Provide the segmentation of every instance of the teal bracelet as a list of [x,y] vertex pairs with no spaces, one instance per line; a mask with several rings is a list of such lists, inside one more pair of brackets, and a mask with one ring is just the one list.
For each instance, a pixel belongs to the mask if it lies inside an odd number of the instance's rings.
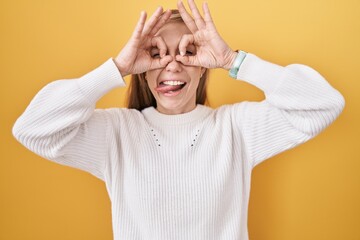
[[239,70],[240,66],[245,58],[247,54],[245,51],[242,51],[240,50],[233,64],[231,69],[229,71],[230,78],[231,77],[236,79],[237,78],[237,74]]

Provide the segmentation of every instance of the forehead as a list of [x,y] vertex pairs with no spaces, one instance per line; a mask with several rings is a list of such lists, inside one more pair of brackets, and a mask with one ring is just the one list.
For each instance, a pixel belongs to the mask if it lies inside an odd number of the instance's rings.
[[166,44],[167,45],[178,44],[181,38],[184,34],[191,34],[191,32],[185,24],[186,23],[180,22],[168,22],[170,23],[166,23],[157,33],[156,36],[161,36],[164,40]]

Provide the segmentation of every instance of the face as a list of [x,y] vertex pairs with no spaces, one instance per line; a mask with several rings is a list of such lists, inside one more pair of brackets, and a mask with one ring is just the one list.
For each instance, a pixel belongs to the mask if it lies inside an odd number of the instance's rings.
[[[162,37],[167,47],[167,54],[173,56],[173,61],[163,68],[153,70],[146,72],[146,78],[150,89],[157,102],[157,110],[162,113],[167,114],[178,114],[188,112],[192,110],[196,107],[196,92],[200,78],[205,69],[197,66],[187,66],[175,60],[175,56],[179,54],[179,44],[181,37],[185,34],[191,33],[185,24],[180,22],[166,23],[159,31],[156,35]],[[196,55],[196,47],[190,44],[187,48],[187,55]],[[150,51],[151,57],[159,57],[159,50],[155,48]]]

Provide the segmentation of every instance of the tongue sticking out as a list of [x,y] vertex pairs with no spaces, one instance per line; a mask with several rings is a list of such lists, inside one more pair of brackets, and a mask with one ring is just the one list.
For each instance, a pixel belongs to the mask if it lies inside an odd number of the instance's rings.
[[175,86],[169,85],[165,85],[165,84],[163,85],[159,85],[159,86],[155,88],[155,90],[161,93],[165,93],[170,91],[174,91],[172,92],[180,90],[184,85],[173,85]]

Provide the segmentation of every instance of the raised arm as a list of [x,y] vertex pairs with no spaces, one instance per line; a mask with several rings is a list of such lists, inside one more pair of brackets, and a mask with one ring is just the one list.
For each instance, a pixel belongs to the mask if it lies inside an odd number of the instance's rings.
[[192,33],[182,37],[179,48],[181,53],[189,43],[197,47],[196,55],[190,56],[177,55],[176,59],[186,65],[202,66],[208,68],[221,68],[228,70],[233,67],[232,75],[239,79],[254,85],[264,91],[266,98],[263,102],[245,102],[234,105],[232,115],[237,132],[243,136],[245,147],[253,166],[274,155],[308,140],[318,134],[337,118],[343,109],[345,102],[343,96],[335,89],[315,70],[308,66],[300,64],[292,64],[285,67],[268,62],[250,53],[244,54],[245,58],[241,58],[241,54],[231,50],[216,30],[207,3],[202,3],[203,17],[200,13],[194,0],[187,0],[193,17],[187,12],[182,2],[178,1],[178,9],[184,21]]
[[52,82],[39,91],[24,112],[17,120],[13,128],[13,134],[17,140],[30,150],[45,158],[52,160],[61,164],[81,169],[91,173],[101,179],[103,179],[103,172],[107,157],[108,147],[106,135],[109,127],[108,117],[104,110],[95,110],[95,105],[98,99],[112,89],[116,87],[124,86],[124,82],[119,72],[112,59],[110,59],[96,69],[77,79],[69,79],[59,80]]
[[286,150],[294,147],[316,136],[334,121],[341,113],[345,105],[345,101],[342,95],[335,89],[315,70],[308,66],[300,64],[291,64],[284,67],[266,61],[250,53],[248,53],[237,74],[237,79],[245,81],[255,86],[264,91],[266,99],[261,102],[242,102],[233,106],[233,116],[234,124],[242,135],[244,140],[244,144],[246,149],[254,167],[264,160]]
[[59,80],[52,82],[39,91],[24,112],[18,119],[13,127],[13,134],[17,140],[32,151],[50,160],[87,171],[103,180],[109,145],[107,141],[110,128],[110,113],[105,110],[95,109],[95,104],[101,97],[114,88],[124,86],[123,77],[129,74],[134,74],[144,72],[150,69],[159,68],[166,65],[171,59],[170,55],[155,59],[150,56],[149,48],[154,45],[166,52],[162,38],[153,38],[157,30],[165,24],[170,15],[170,11],[164,12],[160,6],[145,24],[146,12],[142,12],[132,36],[116,58],[111,58],[97,68],[80,78]]

